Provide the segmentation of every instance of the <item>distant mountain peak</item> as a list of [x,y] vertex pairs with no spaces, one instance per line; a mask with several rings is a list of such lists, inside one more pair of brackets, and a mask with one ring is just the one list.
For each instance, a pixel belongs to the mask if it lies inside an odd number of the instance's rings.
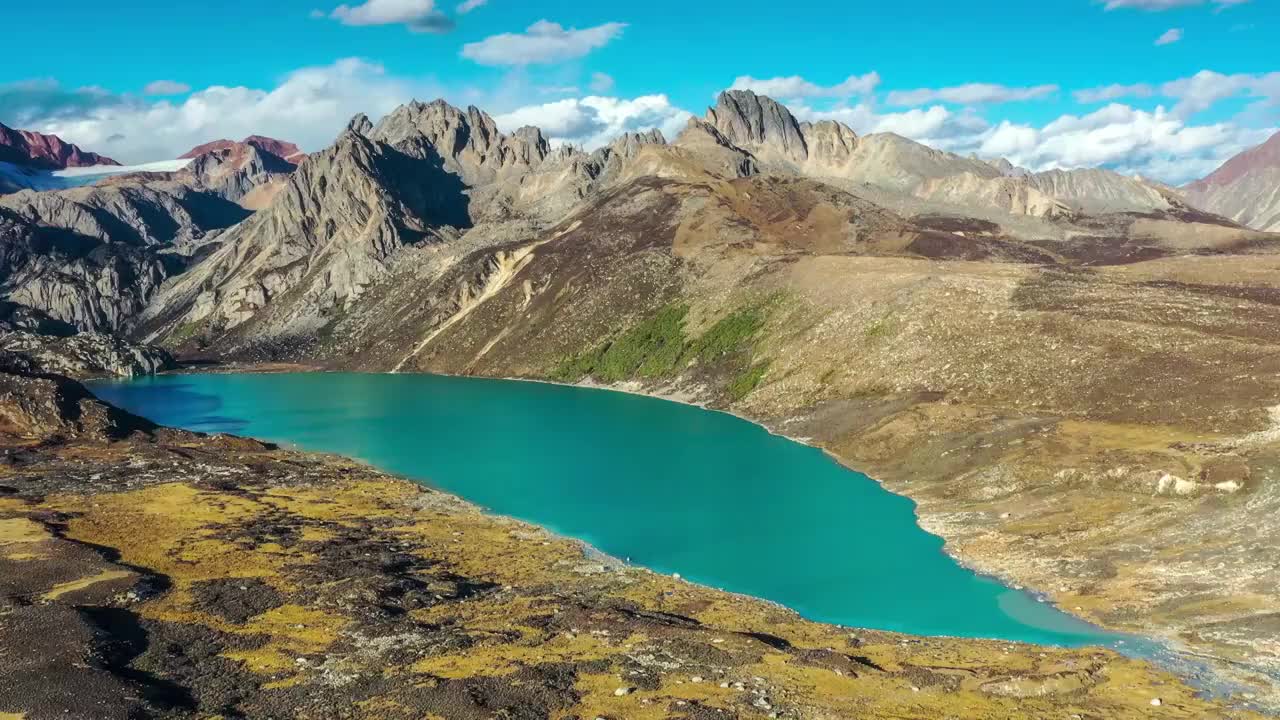
[[1209,175],[1182,188],[1189,201],[1199,208],[1222,215],[1253,229],[1273,232],[1280,231],[1280,133],[1276,133],[1267,140],[1232,157]]
[[230,150],[244,150],[245,146],[250,146],[296,165],[307,155],[299,147],[292,143],[260,135],[252,135],[241,141],[235,141],[227,139],[221,139],[202,144],[181,155],[178,159],[193,159],[209,153]]
[[47,170],[104,165],[118,166],[122,164],[113,159],[91,152],[86,151],[73,144],[64,141],[56,135],[14,129],[0,123],[0,161]]
[[1235,155],[1206,177],[1187,186],[1188,191],[1206,191],[1212,188],[1231,184],[1244,177],[1253,171],[1272,166],[1280,166],[1280,132],[1277,132],[1264,142]]

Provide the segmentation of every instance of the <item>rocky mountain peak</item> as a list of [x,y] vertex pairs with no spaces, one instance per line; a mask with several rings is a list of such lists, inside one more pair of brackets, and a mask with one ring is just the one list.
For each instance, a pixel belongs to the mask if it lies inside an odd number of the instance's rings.
[[[296,162],[264,149],[259,143],[234,143],[229,147],[200,154],[184,169],[181,176],[188,176],[194,180],[196,187],[206,190],[233,202],[240,202],[256,189],[273,181],[285,177],[296,169]],[[307,156],[299,151],[291,156],[298,161]],[[285,150],[293,146],[286,144]]]
[[705,120],[733,143],[766,157],[761,159],[802,163],[808,158],[809,152],[800,123],[786,107],[769,97],[759,95],[749,90],[728,90],[720,94],[714,107],[708,110]]
[[860,139],[852,129],[842,123],[832,120],[822,120],[815,123],[803,123],[801,126],[809,153],[809,159],[816,165],[827,168],[837,168],[846,165],[857,149]]
[[511,135],[502,134],[492,116],[471,105],[464,111],[440,99],[428,103],[414,101],[396,109],[375,126],[368,134],[372,138],[388,144],[413,157],[424,158],[433,155],[439,158],[445,169],[459,176],[469,186],[488,184],[501,177],[526,172],[540,164],[550,152],[549,144],[537,128],[524,128]]
[[373,130],[373,124],[369,118],[365,113],[357,113],[348,123],[344,130],[346,132],[353,132],[360,135],[366,135]]
[[294,143],[283,141],[259,135],[252,135],[244,139],[243,143],[283,159],[293,164],[297,164],[306,154]]
[[120,166],[119,162],[107,157],[83,150],[74,144],[67,143],[57,136],[15,129],[0,123],[0,161],[49,170],[100,165]]
[[627,132],[614,139],[608,146],[610,151],[623,157],[632,157],[638,152],[640,147],[647,145],[666,145],[666,140],[660,130],[654,128],[643,132]]

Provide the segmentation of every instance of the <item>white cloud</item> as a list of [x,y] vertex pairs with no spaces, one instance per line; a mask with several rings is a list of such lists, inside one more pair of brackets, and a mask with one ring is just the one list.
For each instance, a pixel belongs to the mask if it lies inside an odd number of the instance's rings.
[[458,14],[466,14],[474,10],[487,4],[489,0],[465,0],[458,5],[456,10]]
[[147,95],[175,95],[189,92],[192,88],[187,84],[169,80],[158,80],[147,84],[144,88],[143,92]]
[[912,106],[938,102],[967,105],[995,104],[1040,99],[1058,92],[1058,86],[1049,84],[1026,87],[1012,87],[1003,85],[986,83],[971,83],[963,85],[933,89],[927,88],[888,92],[887,101],[891,105]]
[[68,141],[131,164],[173,158],[199,144],[223,137],[239,138],[260,133],[296,143],[308,151],[328,146],[353,115],[362,111],[376,118],[414,97],[435,97],[444,93],[433,83],[389,77],[381,66],[358,59],[346,59],[327,66],[304,68],[287,75],[274,89],[215,86],[194,92],[182,101],[149,100],[128,96],[100,95],[93,104],[83,91],[61,91],[42,85],[37,95],[27,86],[25,94],[12,92],[12,86],[0,86],[0,107],[11,107],[27,128],[57,134]]
[[1105,9],[1109,11],[1119,9],[1134,9],[1157,12],[1183,7],[1205,5],[1206,1],[1220,10],[1233,6],[1247,3],[1251,0],[1105,0]]
[[1155,95],[1156,89],[1152,85],[1144,83],[1131,84],[1133,85],[1114,84],[1075,91],[1073,95],[1077,102],[1088,104],[1110,101],[1127,97],[1146,98]]
[[605,73],[599,72],[594,72],[591,77],[589,85],[590,90],[596,94],[603,94],[608,92],[613,89],[615,82],[611,76]]
[[818,97],[845,98],[872,93],[880,82],[880,75],[873,71],[861,76],[853,75],[841,82],[830,86],[821,86],[800,76],[792,76],[761,79],[750,76],[738,76],[729,89],[733,90],[748,90],[775,98],[805,98]]
[[482,65],[499,66],[518,66],[555,63],[578,58],[606,45],[621,35],[626,23],[612,22],[584,29],[566,28],[557,23],[541,20],[528,27],[524,33],[507,33],[491,36],[480,41],[464,45],[460,55]]
[[1154,44],[1157,46],[1162,46],[1176,43],[1182,40],[1184,32],[1179,28],[1173,28],[1166,31],[1157,38]]
[[1194,75],[1154,85],[1145,83],[1130,85],[1112,85],[1080,90],[1073,93],[1077,101],[1084,103],[1104,102],[1127,97],[1146,98],[1156,96],[1176,100],[1173,112],[1183,117],[1189,117],[1210,108],[1219,102],[1233,98],[1246,98],[1273,105],[1280,104],[1280,72],[1257,74],[1244,73],[1229,75],[1203,70]]
[[794,105],[790,108],[799,119],[808,121],[833,120],[846,124],[860,134],[891,132],[938,148],[946,148],[960,138],[971,137],[987,129],[989,124],[973,111],[954,112],[941,105],[936,105],[926,108],[915,108],[901,112],[879,113],[867,102],[851,106],[843,106],[827,110],[818,110],[802,105]]
[[[376,26],[402,24],[416,32],[446,32],[453,28],[453,22],[434,7],[434,0],[368,0],[353,7],[346,4],[340,5],[328,14],[329,17],[349,26]],[[323,12],[315,11],[312,16],[323,15]]]
[[509,132],[526,125],[540,126],[546,136],[555,142],[577,145],[592,149],[605,145],[623,132],[659,128],[669,140],[678,133],[691,117],[690,113],[672,105],[666,95],[659,94],[627,99],[598,96],[592,96],[518,108],[514,111],[496,116],[495,120],[503,131]]
[[1271,131],[1247,129],[1230,123],[1190,125],[1184,119],[1162,107],[1150,112],[1118,104],[1112,104],[1084,116],[1065,115],[1041,128],[1003,122],[979,138],[975,150],[981,156],[1005,156],[1016,164],[1034,169],[1067,168],[1105,166],[1127,174],[1140,174],[1174,183],[1181,183],[1209,172],[1227,157],[1265,138]]
[[1160,87],[1160,95],[1179,100],[1174,110],[1181,115],[1188,116],[1208,109],[1218,102],[1229,98],[1246,97],[1263,100],[1273,103],[1280,102],[1280,71],[1261,74],[1236,74],[1230,75],[1204,70],[1193,76],[1164,83]]

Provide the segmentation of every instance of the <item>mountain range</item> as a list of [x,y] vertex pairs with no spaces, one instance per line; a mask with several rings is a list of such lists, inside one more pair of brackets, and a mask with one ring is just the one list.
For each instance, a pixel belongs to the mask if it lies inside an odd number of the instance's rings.
[[[824,448],[917,501],[920,521],[972,566],[1033,588],[1100,625],[1186,642],[1228,676],[1251,682],[1280,670],[1274,622],[1280,529],[1265,520],[1280,511],[1280,495],[1267,470],[1280,455],[1275,425],[1280,372],[1280,234],[1275,234],[1276,140],[1246,152],[1204,180],[1180,190],[1101,169],[1030,171],[1004,161],[955,156],[889,133],[862,135],[837,122],[801,122],[781,103],[747,91],[730,91],[671,139],[656,131],[624,134],[596,151],[553,145],[537,127],[503,132],[488,113],[439,101],[406,103],[376,122],[356,115],[329,147],[304,156],[285,143],[256,137],[204,145],[176,172],[124,174],[76,188],[0,196],[0,298],[10,303],[15,332],[40,335],[50,326],[162,346],[183,359],[246,363],[285,362],[326,369],[464,374],[609,385],[728,409]],[[14,341],[51,367],[62,342]]]

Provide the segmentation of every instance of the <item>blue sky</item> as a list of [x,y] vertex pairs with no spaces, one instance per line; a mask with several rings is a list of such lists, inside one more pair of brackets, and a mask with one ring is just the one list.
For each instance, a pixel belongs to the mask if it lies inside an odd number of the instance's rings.
[[[348,0],[348,6],[325,0],[227,0],[217,3],[64,0],[6,7],[6,61],[0,69],[0,122],[59,132],[129,161],[155,160],[204,133],[235,135],[244,130],[291,135],[306,147],[324,144],[355,109],[377,116],[411,95],[443,95],[455,103],[476,102],[507,124],[535,120],[563,141],[598,145],[610,132],[652,124],[674,133],[689,113],[701,113],[718,90],[734,85],[771,90],[805,117],[835,117],[862,132],[892,130],[957,152],[1001,153],[1038,167],[1095,164],[1182,180],[1280,126],[1280,63],[1272,43],[1279,25],[1277,0],[1044,0],[1034,3],[900,0],[890,3],[650,0],[644,3],[489,0],[461,12],[460,0]],[[1136,134],[1121,147],[1084,150],[1088,143],[1113,143],[1123,127]],[[1132,86],[1083,100],[1075,92],[1113,85]]]

